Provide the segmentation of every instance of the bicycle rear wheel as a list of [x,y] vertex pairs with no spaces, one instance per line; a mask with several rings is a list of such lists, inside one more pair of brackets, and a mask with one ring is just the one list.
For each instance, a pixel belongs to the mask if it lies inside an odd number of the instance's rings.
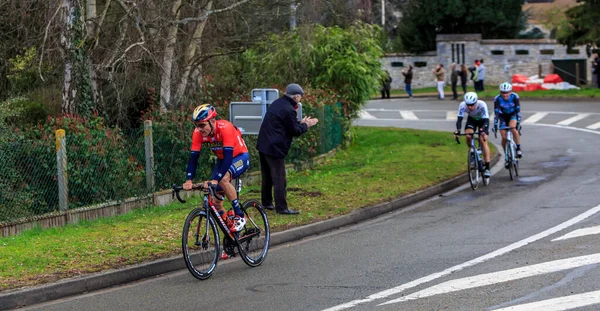
[[242,205],[242,209],[246,217],[247,222],[243,230],[239,233],[238,244],[238,248],[241,258],[248,266],[255,267],[261,265],[267,254],[270,242],[270,229],[267,215],[261,205],[255,200],[246,200]]
[[182,239],[182,246],[183,256],[187,267],[191,274],[198,279],[203,280],[208,279],[212,274],[216,268],[220,249],[219,233],[212,218],[208,217],[202,209],[196,208],[187,217],[183,228]]
[[469,181],[473,190],[476,190],[478,186],[478,176],[479,172],[478,165],[476,157],[477,156],[474,150],[470,148],[468,155],[468,169]]

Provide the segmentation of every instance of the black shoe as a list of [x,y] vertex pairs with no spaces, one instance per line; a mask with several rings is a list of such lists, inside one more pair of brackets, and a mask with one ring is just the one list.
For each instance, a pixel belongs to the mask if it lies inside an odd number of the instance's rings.
[[292,215],[300,214],[299,213],[299,211],[292,210],[288,209],[285,210],[279,210],[275,211],[279,214]]
[[267,210],[275,210],[275,207],[272,205],[264,205],[263,208]]

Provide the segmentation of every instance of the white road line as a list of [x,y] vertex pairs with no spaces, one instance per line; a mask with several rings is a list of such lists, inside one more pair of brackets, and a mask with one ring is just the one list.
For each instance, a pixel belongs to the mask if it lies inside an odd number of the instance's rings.
[[458,115],[457,111],[447,111],[446,116],[446,120],[457,120],[457,113]]
[[573,123],[583,119],[589,116],[591,114],[587,113],[581,113],[583,114],[578,114],[572,117],[565,120],[561,121],[556,124],[560,125],[569,125]]
[[593,291],[595,292],[590,292],[546,300],[498,309],[493,311],[555,311],[568,310],[598,304],[600,304],[600,291]]
[[392,304],[410,300],[414,300],[431,296],[448,293],[500,283],[521,279],[538,275],[545,274],[572,269],[583,266],[600,263],[600,253],[595,254],[553,261],[507,270],[490,273],[448,281],[403,297],[380,304],[379,306]]
[[600,234],[600,226],[594,226],[596,227],[591,227],[587,228],[579,229],[566,234],[558,238],[552,240],[553,242],[582,236],[589,235]]
[[411,111],[400,111],[400,113],[403,119],[408,120],[418,120],[417,116]]
[[378,119],[372,115],[371,114],[364,110],[360,110],[359,115],[360,119],[370,119],[368,120]]
[[547,115],[548,115],[548,112],[537,112],[531,116],[522,123],[528,123],[528,124],[537,122]]
[[587,126],[586,128],[590,129],[595,130],[600,128],[600,122],[597,122],[597,123]]
[[556,226],[537,234],[487,254],[458,265],[451,267],[440,272],[435,273],[381,292],[373,294],[363,299],[355,300],[326,309],[325,311],[334,311],[343,310],[354,307],[359,304],[365,303],[384,298],[400,293],[406,290],[434,280],[471,266],[478,264],[502,255],[524,246],[553,234],[584,220],[600,211],[600,204],[575,217]]

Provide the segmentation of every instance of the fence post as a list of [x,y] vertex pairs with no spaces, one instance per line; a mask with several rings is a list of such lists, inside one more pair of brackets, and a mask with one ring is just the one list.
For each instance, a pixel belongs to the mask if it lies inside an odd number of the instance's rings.
[[542,73],[543,75],[542,68],[542,64],[539,64],[538,67],[538,76],[539,78],[543,78],[543,77]]
[[64,129],[60,129],[56,131],[56,144],[57,166],[57,174],[59,203],[59,207],[60,211],[67,211],[69,203],[68,202],[68,182],[67,161],[66,142]]
[[152,125],[152,121],[146,120],[144,123],[144,135],[145,149],[146,171],[147,189],[148,193],[152,193],[154,190],[155,177],[154,174],[154,165],[153,146]]
[[575,74],[576,78],[576,82],[575,85],[578,86],[580,85],[580,68],[579,63],[575,63],[575,67],[576,71]]

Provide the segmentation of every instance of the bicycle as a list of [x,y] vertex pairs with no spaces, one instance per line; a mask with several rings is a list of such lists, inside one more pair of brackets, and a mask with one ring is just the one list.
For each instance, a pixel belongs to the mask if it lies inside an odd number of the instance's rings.
[[[256,200],[250,199],[241,204],[241,208],[247,220],[245,227],[239,232],[231,232],[212,202],[213,197],[221,201],[225,198],[216,192],[217,186],[209,184],[209,188],[204,188],[204,184],[196,184],[191,188],[203,191],[203,202],[200,207],[193,209],[186,218],[183,228],[182,237],[182,252],[187,267],[191,274],[198,279],[205,280],[212,276],[221,255],[221,244],[218,226],[224,235],[222,247],[227,256],[234,258],[236,247],[242,260],[250,267],[257,267],[263,263],[268,252],[270,241],[270,229],[268,219],[264,209]],[[181,203],[187,203],[180,196],[179,191],[184,190],[182,186],[172,185],[172,197],[176,196]],[[235,183],[238,194],[241,188],[241,182],[238,177]]]
[[[514,176],[518,176],[518,159],[516,156],[516,144],[512,138],[512,130],[515,127],[502,127],[497,130],[505,130],[507,134],[506,136],[505,159],[505,166],[509,171],[510,180],[514,180],[513,173],[514,171]],[[495,138],[497,138],[497,135],[495,131]],[[520,128],[519,130],[518,130],[520,135]]]
[[[482,159],[482,154],[481,147],[479,141],[479,133],[466,133],[460,134],[460,133],[455,136],[464,136],[470,135],[472,137],[471,141],[471,145],[469,149],[468,156],[468,169],[469,181],[472,189],[475,190],[478,188],[480,175],[482,181],[485,186],[489,185],[490,179],[489,177],[485,177],[484,174],[485,168]],[[460,140],[456,137],[457,144],[460,144]]]

